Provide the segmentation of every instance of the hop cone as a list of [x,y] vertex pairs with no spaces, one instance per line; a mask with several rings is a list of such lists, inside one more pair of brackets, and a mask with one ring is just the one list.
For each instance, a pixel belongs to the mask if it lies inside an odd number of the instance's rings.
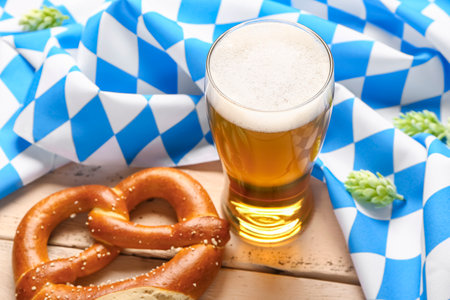
[[377,176],[371,172],[366,170],[361,170],[359,171],[352,171],[349,175],[345,184],[346,189],[349,191],[354,199],[361,202],[371,203],[379,207],[385,206],[391,204],[394,199],[404,200],[402,195],[397,194],[396,187],[388,178],[384,178],[381,174],[377,172]]
[[411,111],[405,114],[400,114],[400,117],[394,119],[394,125],[398,128],[403,131],[410,136],[420,133],[427,133],[431,134],[435,136],[442,141],[446,137],[447,143],[450,147],[450,120],[446,127],[439,122],[438,118],[434,113],[427,110],[423,110],[425,111],[419,112]]
[[45,29],[62,25],[63,21],[69,17],[64,15],[58,10],[59,9],[44,6],[42,9],[33,9],[23,16],[19,22],[19,24],[23,26],[24,31],[33,31]]

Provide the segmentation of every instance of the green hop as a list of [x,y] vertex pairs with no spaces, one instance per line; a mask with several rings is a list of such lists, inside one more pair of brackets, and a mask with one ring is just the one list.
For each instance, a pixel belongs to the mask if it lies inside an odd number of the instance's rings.
[[428,133],[433,135],[442,140],[446,137],[447,143],[450,147],[450,118],[446,127],[440,123],[437,117],[434,113],[427,110],[423,110],[425,111],[419,112],[411,111],[405,114],[400,114],[400,117],[395,118],[393,124],[398,128],[406,133],[407,135],[412,136],[419,133]]
[[68,16],[64,15],[57,9],[52,7],[48,7],[45,6],[41,9],[33,9],[26,14],[20,19],[19,24],[23,26],[23,31],[33,31],[45,29],[53,27],[61,26],[64,20],[68,19]]
[[350,172],[346,182],[344,184],[346,188],[351,194],[354,199],[361,202],[371,203],[378,207],[386,206],[392,203],[396,199],[402,200],[404,199],[402,195],[397,194],[396,187],[389,179],[384,177],[379,173],[377,171],[377,176],[371,172],[366,170],[362,170]]

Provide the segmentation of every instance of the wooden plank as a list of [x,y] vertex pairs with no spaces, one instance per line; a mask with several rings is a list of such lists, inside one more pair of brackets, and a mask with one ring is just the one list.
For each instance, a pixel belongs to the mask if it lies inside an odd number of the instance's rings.
[[[313,179],[312,188],[315,199],[315,207],[309,225],[299,238],[291,243],[281,247],[262,248],[247,244],[234,235],[228,244],[224,260],[225,267],[251,270],[263,270],[267,272],[275,270],[297,276],[342,282],[357,284],[358,280],[346,247],[345,242],[332,209],[326,187],[322,182]],[[128,175],[138,170],[130,168],[120,170],[102,167],[91,167],[74,164],[69,164],[41,178],[35,182],[0,200],[0,238],[11,240],[19,221],[30,207],[43,198],[54,192],[66,187],[87,184],[100,184],[112,186]],[[86,248],[92,241],[84,225],[86,216],[78,216],[74,219],[68,220],[61,224],[52,236],[49,244],[79,248]],[[199,181],[209,193],[217,208],[219,208],[224,179],[219,162],[213,162],[181,168]],[[143,203],[132,215],[134,221],[144,224],[167,224],[176,222],[173,211],[165,201],[160,200]],[[143,251],[138,251],[138,255],[158,257],[168,257],[167,253]]]
[[[222,268],[215,280],[200,300],[257,299],[262,299],[266,300],[279,299],[364,299],[361,288],[355,285],[278,275]],[[105,283],[109,281],[113,282],[130,276],[142,274],[161,264],[162,260],[151,259],[125,255],[120,255],[115,261],[99,272],[77,281],[76,284],[84,285]],[[6,299],[14,299],[14,283],[12,275],[11,257],[12,241],[0,240],[0,281],[4,284],[0,294]],[[78,252],[76,249],[54,246],[49,246],[49,255],[53,257],[70,256]]]

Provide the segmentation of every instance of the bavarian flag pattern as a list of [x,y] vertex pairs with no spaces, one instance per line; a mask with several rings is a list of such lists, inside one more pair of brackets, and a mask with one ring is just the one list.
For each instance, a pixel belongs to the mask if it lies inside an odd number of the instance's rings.
[[[334,57],[336,88],[332,117],[323,148],[313,174],[326,182],[335,213],[344,235],[366,299],[450,299],[450,150],[444,143],[430,135],[422,134],[410,137],[393,127],[392,120],[403,112],[429,110],[445,123],[450,115],[450,2],[446,0],[204,0],[14,0],[0,0],[0,199],[56,167],[71,161],[92,165],[175,166],[202,162],[217,159],[206,116],[205,99],[203,95],[206,55],[213,41],[229,28],[244,21],[259,18],[282,19],[306,25],[318,33],[329,46]],[[405,199],[383,208],[369,208],[354,201],[343,185],[350,171],[362,169],[377,172],[392,180]],[[19,22],[32,8],[54,7],[67,17],[59,27],[25,32]]]

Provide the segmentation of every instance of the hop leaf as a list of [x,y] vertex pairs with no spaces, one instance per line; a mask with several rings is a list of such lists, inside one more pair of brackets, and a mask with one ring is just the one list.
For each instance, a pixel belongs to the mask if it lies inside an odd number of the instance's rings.
[[64,20],[68,19],[68,16],[64,15],[57,9],[52,7],[52,8],[44,6],[42,9],[33,9],[26,14],[20,19],[19,24],[23,26],[23,31],[33,31],[45,29],[58,26],[61,26]]
[[366,170],[362,170],[358,171],[352,171],[349,175],[344,185],[351,194],[354,199],[361,202],[371,203],[379,207],[385,206],[391,204],[396,199],[402,200],[404,199],[402,195],[397,194],[396,187],[389,179],[384,177],[379,173],[377,171],[377,176],[371,172]]
[[405,114],[400,114],[400,117],[394,118],[394,126],[395,126],[410,136],[420,133],[428,133],[433,135],[442,140],[446,137],[447,143],[450,147],[450,118],[447,127],[440,123],[437,117],[434,113],[427,110],[423,110],[425,111],[419,112],[411,111]]

